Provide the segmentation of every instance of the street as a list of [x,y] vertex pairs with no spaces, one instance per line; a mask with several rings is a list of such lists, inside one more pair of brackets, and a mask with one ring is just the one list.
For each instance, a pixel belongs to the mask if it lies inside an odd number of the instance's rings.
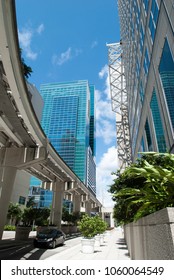
[[38,248],[34,248],[33,243],[33,238],[31,238],[27,241],[23,241],[17,242],[11,241],[11,246],[0,248],[0,259],[3,260],[43,260],[58,253],[70,248],[72,248],[78,244],[79,244],[80,240],[81,237],[74,237],[74,238],[66,240],[64,245],[62,246],[58,246],[54,249]]

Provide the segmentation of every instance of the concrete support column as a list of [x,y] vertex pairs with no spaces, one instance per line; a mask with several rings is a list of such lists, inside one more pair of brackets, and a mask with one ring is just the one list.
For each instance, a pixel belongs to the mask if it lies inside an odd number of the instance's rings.
[[60,228],[61,227],[62,213],[63,202],[64,194],[64,182],[56,181],[57,182],[53,182],[53,200],[52,204],[51,219],[51,223],[55,225]]
[[69,193],[65,193],[64,195],[64,199],[67,200],[72,201],[72,194]]
[[75,187],[75,181],[71,181],[71,189],[74,189]]
[[51,182],[42,182],[42,188],[46,190],[50,190],[51,188]]
[[3,230],[6,222],[8,209],[9,204],[12,192],[15,179],[17,170],[17,168],[13,167],[0,167],[0,239],[2,238]]
[[68,189],[68,182],[66,182],[64,183],[65,187],[65,191],[69,190]]
[[91,202],[89,196],[88,199],[85,203],[85,211],[90,217],[91,215]]
[[80,212],[81,208],[81,195],[79,194],[74,193],[73,196],[73,212]]

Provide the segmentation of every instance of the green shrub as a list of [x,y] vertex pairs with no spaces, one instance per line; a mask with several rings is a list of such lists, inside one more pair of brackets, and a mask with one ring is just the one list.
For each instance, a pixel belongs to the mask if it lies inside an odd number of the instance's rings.
[[15,231],[16,229],[16,227],[12,225],[5,225],[4,230],[7,231]]
[[96,223],[94,217],[91,217],[85,214],[85,216],[84,214],[82,218],[78,223],[78,227],[83,236],[83,237],[87,238],[91,238],[95,236],[97,233],[96,227]]
[[115,173],[116,177],[113,184],[110,187],[109,191],[112,195],[115,202],[114,211],[114,216],[117,225],[123,225],[137,220],[143,217],[153,213],[167,207],[174,207],[174,154],[165,153],[149,152],[145,152],[147,153],[142,153],[142,157],[125,169],[122,174],[119,170]]
[[102,234],[106,231],[107,227],[107,223],[100,217],[99,217],[97,214],[94,218],[96,229],[97,234]]

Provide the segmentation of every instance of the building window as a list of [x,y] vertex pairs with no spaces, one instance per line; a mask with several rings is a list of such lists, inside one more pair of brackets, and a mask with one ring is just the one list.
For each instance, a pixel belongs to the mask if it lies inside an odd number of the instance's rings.
[[143,67],[144,65],[144,69],[146,76],[147,74],[149,69],[150,63],[148,51],[146,46],[145,52],[144,63]]
[[156,0],[152,0],[151,10],[150,15],[149,24],[149,28],[152,40],[153,42],[154,40],[155,34],[157,22],[158,18],[159,10]]
[[144,97],[144,92],[142,84],[142,80],[140,84],[140,89],[139,90],[141,102],[143,103]]
[[141,22],[140,31],[140,47],[141,55],[143,51],[144,39],[144,31],[142,23]]
[[140,153],[145,152],[145,148],[143,136],[142,138],[139,149],[137,157],[140,158],[142,157],[142,154]]
[[158,151],[161,152],[166,152],[166,144],[164,134],[161,118],[156,95],[155,89],[154,88],[151,101],[150,105],[152,113],[153,119],[155,130],[156,136],[158,147]]
[[148,151],[153,151],[152,140],[150,130],[149,124],[147,119],[146,121],[145,125],[145,129],[146,135],[148,147]]
[[147,14],[148,10],[148,6],[149,2],[148,0],[143,0],[143,5],[146,12]]
[[170,117],[173,128],[174,128],[174,62],[167,39],[166,38],[165,42],[161,58],[159,67],[159,71],[163,87],[165,96],[167,103],[168,108]]
[[19,198],[19,202],[17,202],[21,205],[25,205],[26,199],[25,197],[21,196]]

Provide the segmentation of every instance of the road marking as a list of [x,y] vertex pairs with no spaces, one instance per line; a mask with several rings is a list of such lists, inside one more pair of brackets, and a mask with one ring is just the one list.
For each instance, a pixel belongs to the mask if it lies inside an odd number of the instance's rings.
[[38,248],[35,248],[28,253],[23,256],[20,260],[24,260],[28,259],[31,255],[39,250]]

